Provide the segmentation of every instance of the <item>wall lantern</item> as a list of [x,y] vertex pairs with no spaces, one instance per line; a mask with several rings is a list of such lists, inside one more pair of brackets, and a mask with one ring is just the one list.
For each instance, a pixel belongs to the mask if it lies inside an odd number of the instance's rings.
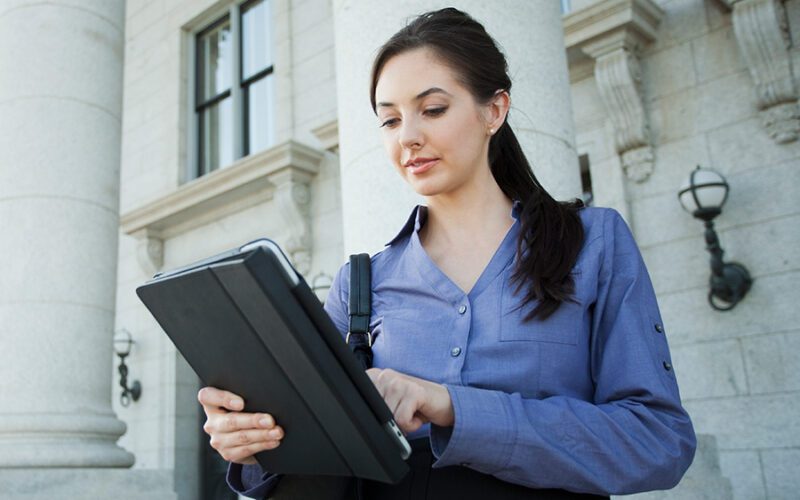
[[723,261],[723,252],[713,225],[713,219],[720,214],[728,195],[729,186],[724,177],[716,171],[697,166],[678,193],[679,201],[685,210],[704,222],[707,248],[711,255],[710,262],[711,267],[710,288],[708,299],[712,308],[719,311],[728,311],[744,298],[751,286],[752,280],[747,269],[739,263]]
[[130,404],[131,400],[137,401],[141,395],[142,390],[139,380],[133,382],[130,388],[127,384],[128,368],[125,362],[125,358],[129,355],[134,342],[129,332],[125,329],[121,329],[114,335],[114,350],[121,360],[118,368],[120,376],[120,385],[123,390],[119,400],[122,406],[126,407]]

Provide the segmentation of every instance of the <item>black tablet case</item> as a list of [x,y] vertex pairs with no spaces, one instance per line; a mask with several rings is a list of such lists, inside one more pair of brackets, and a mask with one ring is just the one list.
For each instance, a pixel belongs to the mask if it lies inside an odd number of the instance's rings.
[[237,393],[245,399],[245,412],[270,412],[286,432],[280,447],[255,456],[265,470],[275,473],[355,476],[396,484],[409,469],[400,456],[400,448],[383,429],[382,424],[392,418],[390,411],[344,342],[341,335],[303,279],[295,287],[286,277],[277,258],[269,250],[258,248],[240,255],[233,251],[154,279],[137,289],[138,295],[204,383]]

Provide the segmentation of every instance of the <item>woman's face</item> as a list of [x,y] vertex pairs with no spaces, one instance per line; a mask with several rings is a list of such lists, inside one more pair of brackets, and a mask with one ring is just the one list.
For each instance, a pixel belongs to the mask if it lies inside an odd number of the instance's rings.
[[426,197],[452,193],[489,175],[488,150],[492,120],[490,106],[479,105],[468,90],[457,81],[454,72],[427,49],[417,49],[394,56],[386,62],[380,74],[375,93],[376,110],[387,153],[400,174],[417,193]]

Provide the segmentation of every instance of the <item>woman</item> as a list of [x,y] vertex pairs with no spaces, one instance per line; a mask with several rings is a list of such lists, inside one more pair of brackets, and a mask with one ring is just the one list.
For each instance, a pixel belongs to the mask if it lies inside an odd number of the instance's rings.
[[[371,100],[389,157],[402,178],[427,201],[427,207],[417,207],[400,233],[372,261],[374,365],[369,374],[420,457],[430,456],[423,470],[396,487],[364,482],[361,489],[364,498],[409,498],[423,477],[430,496],[521,498],[578,498],[579,494],[610,495],[674,487],[690,464],[696,447],[691,421],[682,407],[653,289],[639,252],[627,226],[616,211],[555,201],[537,182],[507,120],[511,86],[504,57],[482,26],[464,13],[451,8],[421,15],[391,38],[379,51],[372,72]],[[205,428],[214,447],[232,464],[228,478],[235,490],[261,497],[280,480],[260,472],[252,455],[279,446],[283,431],[270,415],[239,413],[244,403],[235,395],[207,387],[198,396],[208,416]],[[346,333],[349,271],[347,264],[339,271],[325,307],[340,330]]]

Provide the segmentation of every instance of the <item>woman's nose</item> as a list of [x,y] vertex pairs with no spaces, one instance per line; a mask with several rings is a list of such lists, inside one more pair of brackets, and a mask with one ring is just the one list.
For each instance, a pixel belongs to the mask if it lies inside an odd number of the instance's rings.
[[399,137],[399,141],[402,147],[413,149],[421,147],[424,142],[423,134],[419,127],[411,120],[406,120],[401,126]]

